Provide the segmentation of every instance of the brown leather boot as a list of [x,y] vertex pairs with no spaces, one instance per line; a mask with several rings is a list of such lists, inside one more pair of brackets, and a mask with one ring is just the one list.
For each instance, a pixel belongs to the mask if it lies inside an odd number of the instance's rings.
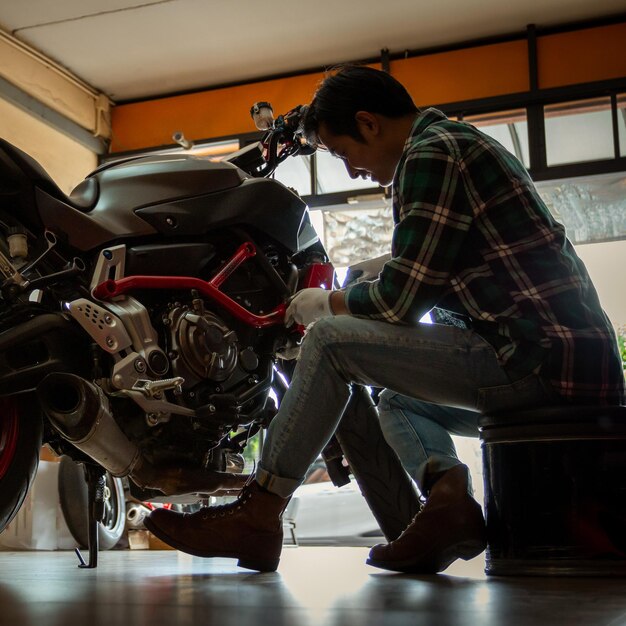
[[193,514],[178,513],[161,508],[154,510],[144,521],[145,527],[164,542],[181,551],[201,557],[221,557],[236,558],[240,567],[266,572],[277,570],[283,541],[282,514],[289,501],[262,488],[256,481],[252,480],[242,490],[236,501],[224,505],[204,508]]
[[429,574],[443,571],[457,558],[468,560],[480,554],[486,548],[486,529],[481,507],[472,497],[471,493],[469,469],[464,465],[458,465],[444,472],[433,486],[424,506],[399,538],[387,544],[378,544],[371,549],[367,563],[376,567],[400,572]]

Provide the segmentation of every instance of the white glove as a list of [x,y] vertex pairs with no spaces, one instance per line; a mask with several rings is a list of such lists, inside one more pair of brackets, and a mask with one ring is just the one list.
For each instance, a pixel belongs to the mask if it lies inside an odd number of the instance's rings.
[[330,305],[330,296],[333,291],[320,288],[307,288],[298,292],[292,299],[286,311],[285,320],[285,325],[290,326],[294,323],[306,326],[316,321],[322,317],[333,315]]

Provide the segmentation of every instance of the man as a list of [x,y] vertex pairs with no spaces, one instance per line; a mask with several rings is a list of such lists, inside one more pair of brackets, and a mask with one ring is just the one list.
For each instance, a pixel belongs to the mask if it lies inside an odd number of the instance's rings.
[[[436,110],[419,111],[402,85],[385,73],[365,67],[347,67],[324,80],[305,116],[304,129],[310,139],[343,160],[351,177],[367,177],[383,186],[393,185],[394,231],[390,258],[377,278],[333,292],[310,288],[297,293],[287,310],[287,323],[309,324],[292,382],[271,425],[255,479],[245,487],[236,502],[184,516],[158,508],[145,523],[161,539],[182,550],[196,555],[236,557],[241,566],[268,572],[277,568],[282,544],[281,516],[289,498],[336,428],[349,397],[351,382],[385,388],[383,430],[427,500],[424,507],[397,541],[373,547],[368,563],[385,569],[426,573],[441,571],[457,558],[471,559],[485,548],[485,528],[481,508],[472,496],[468,469],[457,459],[447,433],[476,434],[479,413],[557,403],[620,404],[624,397],[624,381],[614,333],[581,261],[539,197],[524,167],[495,141],[466,124],[452,122]],[[420,317],[435,306],[466,317],[470,327],[418,324]],[[405,398],[407,411],[397,404]]]

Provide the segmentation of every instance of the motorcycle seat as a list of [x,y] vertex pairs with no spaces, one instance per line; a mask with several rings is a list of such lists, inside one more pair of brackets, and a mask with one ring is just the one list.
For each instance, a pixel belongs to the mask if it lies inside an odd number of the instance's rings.
[[0,169],[5,169],[0,178],[7,174],[11,177],[17,175],[26,180],[31,184],[43,190],[58,200],[83,212],[89,212],[95,205],[99,195],[99,186],[96,178],[88,178],[79,183],[69,196],[62,191],[42,166],[26,153],[3,139],[0,139]]

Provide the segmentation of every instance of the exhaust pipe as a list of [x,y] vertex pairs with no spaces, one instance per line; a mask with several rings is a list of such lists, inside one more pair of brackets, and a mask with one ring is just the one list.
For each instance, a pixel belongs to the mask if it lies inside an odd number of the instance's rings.
[[120,429],[111,414],[108,400],[100,389],[79,376],[67,373],[52,373],[45,377],[36,389],[43,409],[54,428],[67,440],[103,467],[112,475],[121,477],[130,474],[141,457],[138,447],[132,443]]
[[151,513],[150,509],[140,504],[132,504],[128,506],[126,516],[127,527],[130,529],[138,529],[143,528],[143,524],[145,517]]
[[67,373],[51,373],[37,386],[37,393],[43,409],[52,426],[67,440],[114,476],[129,476],[140,488],[158,490],[166,496],[195,493],[209,494],[222,492],[229,495],[238,492],[248,479],[247,475],[210,471],[199,468],[186,468],[178,466],[155,467],[142,456],[138,447],[127,438],[111,414],[108,399],[99,387],[76,375]]

